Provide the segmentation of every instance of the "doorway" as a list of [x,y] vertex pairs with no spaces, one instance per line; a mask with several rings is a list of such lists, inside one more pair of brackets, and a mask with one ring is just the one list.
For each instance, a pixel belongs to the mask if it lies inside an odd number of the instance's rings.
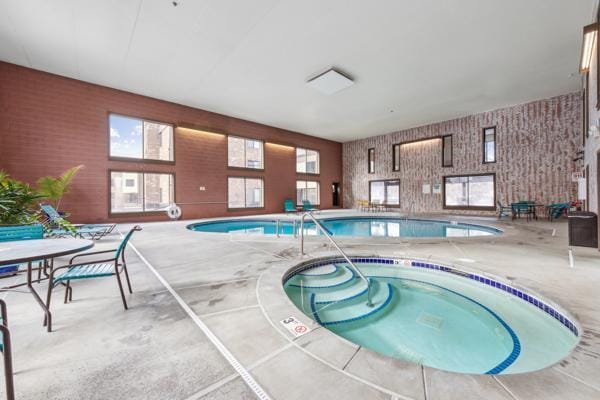
[[335,207],[340,207],[340,185],[338,182],[334,182],[333,184],[332,182],[332,206]]

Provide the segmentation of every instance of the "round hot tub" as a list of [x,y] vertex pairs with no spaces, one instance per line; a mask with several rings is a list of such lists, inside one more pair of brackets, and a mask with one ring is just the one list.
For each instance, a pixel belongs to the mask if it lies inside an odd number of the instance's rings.
[[357,258],[351,260],[369,281],[371,304],[368,304],[367,284],[344,259],[332,258],[307,262],[289,271],[283,281],[285,291],[294,304],[305,314],[329,330],[357,344],[385,355],[448,371],[476,374],[507,374],[534,371],[554,364],[569,354],[579,340],[579,331],[573,319],[549,301],[497,279],[430,262],[380,257]]

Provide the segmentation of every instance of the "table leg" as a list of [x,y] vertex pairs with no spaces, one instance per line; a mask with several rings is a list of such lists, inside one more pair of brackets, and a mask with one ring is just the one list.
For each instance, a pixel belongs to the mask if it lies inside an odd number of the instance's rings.
[[51,312],[43,301],[33,287],[32,282],[32,262],[30,261],[27,266],[27,286],[29,290],[32,294],[35,299],[43,310],[45,314],[44,322],[43,326],[47,326],[47,331],[51,333]]

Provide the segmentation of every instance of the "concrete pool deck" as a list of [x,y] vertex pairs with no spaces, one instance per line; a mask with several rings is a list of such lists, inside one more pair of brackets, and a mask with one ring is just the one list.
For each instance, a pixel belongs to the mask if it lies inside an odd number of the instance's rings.
[[[134,293],[128,296],[130,310],[123,311],[114,277],[74,283],[73,303],[62,304],[62,289],[57,289],[53,310],[55,331],[49,334],[41,327],[42,313],[29,294],[5,293],[13,337],[16,399],[235,399],[256,398],[256,393],[241,376],[272,399],[360,399],[600,399],[600,299],[597,294],[600,281],[600,254],[596,249],[574,248],[575,268],[569,268],[566,220],[529,222],[451,216],[453,220],[496,226],[507,232],[501,236],[442,239],[340,238],[339,242],[347,253],[433,259],[498,276],[544,295],[574,316],[582,329],[580,342],[572,353],[558,364],[540,371],[515,375],[485,376],[450,373],[382,356],[349,342],[316,325],[293,305],[280,286],[283,273],[303,260],[335,254],[322,237],[306,240],[306,256],[300,257],[298,239],[286,237],[199,233],[184,228],[193,221],[143,223],[144,230],[135,234],[127,254]],[[293,315],[311,327],[311,332],[295,340],[278,321]],[[114,235],[98,242],[95,249],[114,248],[120,237]],[[323,212],[323,215],[357,215],[354,211]],[[9,283],[24,277],[2,279]]]

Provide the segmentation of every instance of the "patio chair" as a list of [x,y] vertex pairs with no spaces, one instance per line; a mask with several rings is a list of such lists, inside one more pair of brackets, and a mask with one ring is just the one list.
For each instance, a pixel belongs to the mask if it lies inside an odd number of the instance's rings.
[[284,202],[284,212],[287,213],[296,213],[297,211],[296,207],[291,199],[285,199]]
[[303,211],[309,212],[312,211],[320,211],[319,209],[313,206],[309,200],[304,200],[302,201],[303,205]]
[[[63,237],[68,236],[78,236],[82,238],[87,238],[95,240],[98,240],[111,233],[117,224],[76,224],[72,226],[76,229],[75,233],[62,229],[58,229],[50,227],[48,229],[51,236]],[[56,211],[52,205],[46,204],[40,204],[40,207],[47,217],[45,222],[50,225],[54,225],[65,219]]]
[[561,214],[567,214],[570,207],[570,203],[555,203],[547,206],[548,213],[547,211],[549,221],[560,218]]
[[13,368],[12,367],[12,353],[10,332],[8,326],[7,308],[4,300],[0,299],[0,351],[2,354],[4,363],[5,383],[5,389],[8,400],[14,400]]
[[[94,252],[82,253],[72,257],[68,265],[55,268],[50,272],[46,304],[49,309],[50,307],[52,291],[58,284],[65,282],[66,286],[64,302],[72,301],[72,292],[71,281],[75,280],[90,279],[111,276],[115,276],[117,281],[118,286],[125,311],[128,308],[124,292],[120,274],[124,272],[129,292],[132,293],[131,283],[128,274],[125,258],[125,249],[127,244],[134,232],[143,230],[140,226],[134,226],[126,235],[119,245],[117,249],[106,250]],[[113,257],[78,263],[73,263],[76,258],[112,253]]]
[[512,208],[509,206],[503,206],[501,202],[499,200],[497,203],[498,219],[500,219],[505,216],[508,217],[509,217],[511,212],[512,212]]

